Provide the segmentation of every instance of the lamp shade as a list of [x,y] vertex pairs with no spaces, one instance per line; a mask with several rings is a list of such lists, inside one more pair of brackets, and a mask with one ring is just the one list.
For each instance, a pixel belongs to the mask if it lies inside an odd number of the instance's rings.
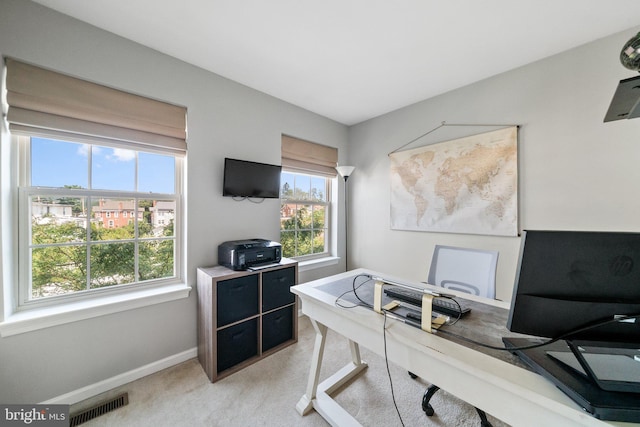
[[343,177],[346,178],[352,174],[356,167],[352,166],[337,166],[336,169],[339,174]]
[[640,33],[639,33],[628,41],[623,47],[622,51],[620,53],[620,60],[623,66],[629,69],[636,71],[640,71]]

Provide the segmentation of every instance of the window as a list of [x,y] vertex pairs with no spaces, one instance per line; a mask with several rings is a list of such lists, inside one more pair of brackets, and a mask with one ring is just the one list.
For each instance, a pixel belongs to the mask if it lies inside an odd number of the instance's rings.
[[[151,216],[153,207],[160,203],[175,216],[179,201],[180,192],[176,185],[179,159],[171,155],[124,149],[94,144],[31,136],[14,136],[14,141],[20,145],[20,163],[27,173],[21,174],[19,211],[21,252],[20,261],[20,306],[73,294],[81,294],[100,289],[139,285],[156,281],[176,278],[176,252],[179,230],[172,221],[154,227]],[[118,211],[139,212],[134,221],[119,218]]]
[[332,246],[329,239],[332,234],[330,217],[332,219],[330,190],[336,177],[337,149],[282,134],[281,150],[283,171],[281,175],[281,229],[280,234],[283,256],[298,259],[306,259],[327,257],[332,255]]
[[281,219],[280,242],[282,246],[283,256],[293,258],[328,255],[328,227],[330,215],[330,179],[323,176],[287,171],[283,171],[281,175]]
[[[6,117],[12,142],[1,147],[10,155],[2,157],[3,167],[13,172],[0,188],[7,203],[2,204],[4,223],[18,226],[3,233],[2,244],[14,260],[18,268],[10,271],[11,279],[3,282],[3,291],[11,305],[1,312],[0,333],[9,335],[48,326],[186,297],[190,289],[184,282],[183,247],[184,232],[182,219],[184,160],[186,153],[186,108],[121,91],[11,59],[5,58],[4,86],[8,108]],[[167,214],[165,224],[157,224],[153,217],[155,207],[161,205]]]

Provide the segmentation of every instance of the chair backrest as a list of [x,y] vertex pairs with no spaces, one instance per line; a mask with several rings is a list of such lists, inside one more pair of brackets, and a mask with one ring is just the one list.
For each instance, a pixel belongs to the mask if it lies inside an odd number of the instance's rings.
[[498,256],[498,251],[463,248],[450,246],[436,245],[428,275],[428,283],[434,285],[469,293],[493,299],[495,298],[495,285]]

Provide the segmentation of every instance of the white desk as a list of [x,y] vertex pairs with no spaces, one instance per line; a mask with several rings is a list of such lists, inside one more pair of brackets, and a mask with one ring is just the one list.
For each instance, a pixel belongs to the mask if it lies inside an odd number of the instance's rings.
[[[639,425],[620,422],[604,422],[589,415],[550,382],[541,376],[528,370],[456,343],[435,334],[430,334],[396,320],[387,320],[386,334],[388,359],[392,362],[513,426],[635,426]],[[336,297],[322,290],[323,286],[361,273],[365,273],[409,284],[411,282],[373,271],[359,269],[292,287],[292,291],[299,296],[303,313],[309,317],[316,332],[316,337],[306,392],[295,407],[302,416],[314,409],[333,426],[360,426],[358,422],[331,399],[332,392],[365,371],[368,365],[360,359],[359,344],[384,357],[383,330],[384,316],[364,307],[346,309],[335,306]],[[348,339],[352,362],[319,385],[319,377],[327,331],[327,327]],[[459,293],[462,297],[509,310],[509,304]]]

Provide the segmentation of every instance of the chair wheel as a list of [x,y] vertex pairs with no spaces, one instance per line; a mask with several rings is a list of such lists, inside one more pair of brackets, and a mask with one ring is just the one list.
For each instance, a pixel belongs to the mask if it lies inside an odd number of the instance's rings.
[[426,415],[430,417],[434,415],[434,413],[435,413],[433,408],[429,403],[426,408],[423,405],[423,411],[424,411]]
[[426,393],[423,397],[422,402],[422,408],[426,415],[430,417],[434,415],[434,410],[432,406],[429,402],[430,398]]

